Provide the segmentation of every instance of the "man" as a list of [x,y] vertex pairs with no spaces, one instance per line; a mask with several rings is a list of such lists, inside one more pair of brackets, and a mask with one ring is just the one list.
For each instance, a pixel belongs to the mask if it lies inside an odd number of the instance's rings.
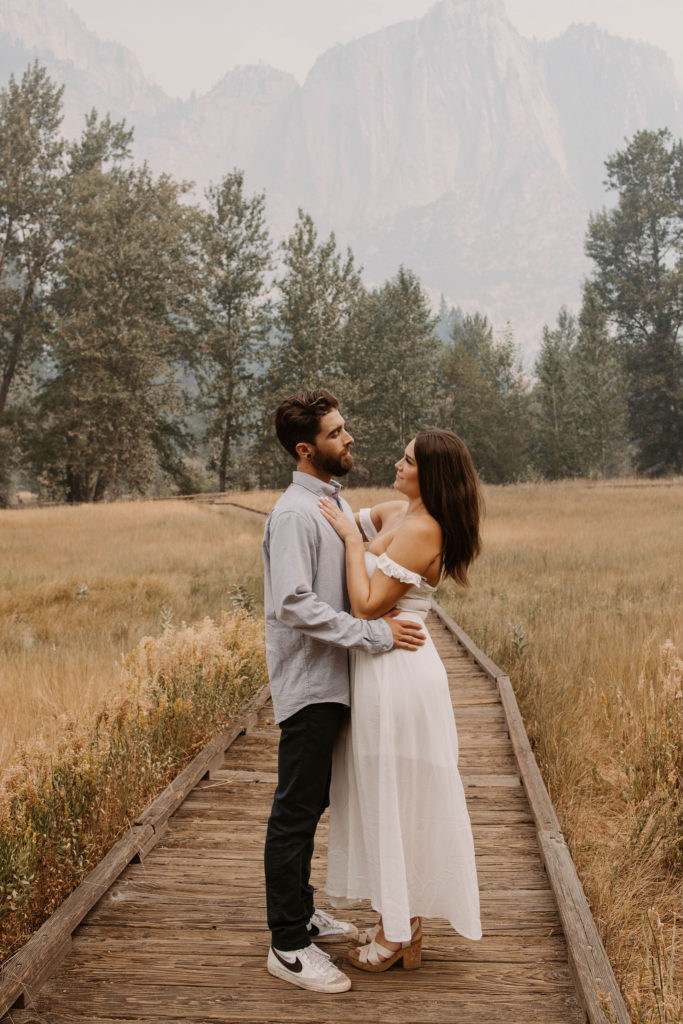
[[317,823],[328,803],[332,749],[349,704],[348,648],[361,648],[379,655],[397,646],[414,650],[424,642],[419,623],[394,618],[396,611],[372,622],[351,617],[345,583],[345,551],[343,542],[318,510],[319,499],[326,495],[351,515],[350,507],[338,497],[341,485],[331,477],[345,475],[353,467],[352,437],[347,431],[335,397],[324,389],[298,393],[279,405],[275,415],[276,432],[282,445],[297,462],[292,484],[280,498],[266,522],[263,546],[265,580],[266,651],[275,718],[281,729],[278,759],[278,782],[268,826],[264,855],[268,922],[273,937],[267,964],[268,972],[300,987],[323,992],[341,992],[351,988],[351,981],[314,942],[357,938],[356,927],[315,909],[309,877]]

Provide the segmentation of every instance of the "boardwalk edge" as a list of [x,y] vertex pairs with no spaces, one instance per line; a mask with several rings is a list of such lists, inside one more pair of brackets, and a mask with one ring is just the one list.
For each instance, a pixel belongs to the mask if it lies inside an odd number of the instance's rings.
[[442,623],[490,678],[497,684],[520,774],[535,821],[538,845],[548,878],[554,893],[567,944],[570,965],[579,999],[589,1024],[631,1024],[630,1017],[599,934],[581,883],[526,733],[523,721],[511,683],[508,677],[447,614],[434,600],[431,609]]
[[217,759],[234,741],[254,724],[260,709],[270,697],[269,686],[265,685],[259,689],[242,709],[236,722],[210,741],[122,836],[102,860],[21,948],[0,967],[0,1021],[13,1009],[23,1010],[31,1007],[38,990],[57,969],[70,949],[72,933],[131,861],[145,856],[163,833],[167,820],[201,778],[210,772]]

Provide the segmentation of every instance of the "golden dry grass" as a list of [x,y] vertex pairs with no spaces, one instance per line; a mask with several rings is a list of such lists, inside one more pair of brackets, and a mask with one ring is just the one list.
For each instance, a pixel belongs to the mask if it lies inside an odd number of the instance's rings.
[[102,857],[136,816],[219,730],[227,725],[247,698],[267,681],[262,620],[244,611],[223,614],[219,623],[207,618],[195,626],[166,627],[159,637],[147,637],[124,660],[122,675],[115,691],[105,694],[94,714],[65,714],[60,739],[44,747],[39,741],[24,747],[22,759],[5,772],[0,787],[0,960],[22,945]]
[[532,743],[612,962],[628,1000],[635,1021],[680,1021],[683,1008],[683,947],[674,937],[682,916],[683,848],[683,702],[680,655],[683,651],[683,484],[593,484],[577,483],[488,488],[484,553],[472,571],[472,588],[465,593],[446,583],[438,595],[447,610],[492,658],[510,674]]
[[[670,1024],[681,1019],[683,943],[674,950],[676,914],[680,931],[683,851],[683,704],[680,655],[683,650],[683,484],[621,481],[611,484],[578,482],[486,488],[485,549],[472,571],[472,587],[465,593],[446,583],[437,598],[472,637],[511,676],[527,728],[615,970],[629,1002],[634,1021]],[[0,647],[8,655],[0,695],[4,725],[0,746],[5,756],[36,727],[51,727],[58,737],[57,712],[82,705],[84,694],[106,692],[116,678],[119,652],[133,648],[143,634],[158,633],[171,608],[175,622],[195,620],[228,606],[230,585],[240,584],[259,602],[261,595],[260,540],[263,522],[194,504],[168,502],[71,509],[35,510],[0,514]],[[363,489],[344,492],[355,509],[391,497],[392,492]],[[250,492],[230,499],[267,512],[278,495]]]
[[144,635],[158,634],[162,624],[200,621],[207,615],[216,618],[231,605],[231,587],[243,587],[258,604],[262,598],[262,575],[260,553],[261,521],[198,504],[177,501],[0,511],[0,769],[14,758],[18,746],[39,731],[58,738],[60,715],[93,703],[112,689],[118,677],[121,654],[131,650]]

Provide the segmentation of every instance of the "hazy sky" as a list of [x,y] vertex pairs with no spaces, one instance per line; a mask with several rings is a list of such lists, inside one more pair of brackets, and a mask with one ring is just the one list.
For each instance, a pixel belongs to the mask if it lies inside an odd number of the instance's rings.
[[[101,36],[123,43],[137,55],[145,72],[173,96],[187,97],[192,91],[205,92],[229,70],[240,65],[264,62],[294,74],[301,82],[315,60],[325,49],[402,20],[419,17],[434,5],[434,0],[305,0],[117,0],[65,0],[79,14],[88,27]],[[593,22],[612,33],[660,45],[673,58],[679,81],[683,84],[683,0],[504,0],[510,20],[523,35],[547,39],[559,34],[572,22]]]

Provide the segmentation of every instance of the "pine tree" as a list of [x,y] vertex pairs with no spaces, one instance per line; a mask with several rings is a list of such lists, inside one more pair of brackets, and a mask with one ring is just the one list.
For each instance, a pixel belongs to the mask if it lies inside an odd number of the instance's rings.
[[339,353],[345,328],[363,292],[363,286],[350,249],[343,255],[339,250],[333,232],[326,241],[320,242],[311,216],[300,210],[293,233],[281,246],[284,273],[277,282],[280,296],[277,306],[276,330],[278,335],[273,360],[272,387],[284,396],[305,387],[334,386],[339,379]]
[[461,309],[452,306],[449,308],[442,293],[441,295],[435,330],[438,337],[446,344],[450,342],[456,325],[462,325],[464,319],[464,315]]
[[683,141],[674,141],[668,130],[637,132],[625,149],[606,161],[606,187],[619,193],[616,208],[591,216],[585,249],[596,265],[595,285],[624,350],[629,381],[628,402],[631,435],[636,447],[636,466],[642,471],[654,475],[683,469],[683,351],[680,334],[683,323]]
[[209,209],[202,222],[200,258],[200,289],[195,314],[199,339],[196,366],[203,410],[209,414],[206,437],[217,449],[212,463],[218,471],[218,488],[223,492],[235,467],[235,449],[253,423],[256,378],[263,367],[270,309],[266,296],[265,274],[271,269],[271,246],[265,222],[265,197],[262,193],[249,198],[245,196],[243,171],[235,170],[206,192]]
[[578,433],[583,453],[590,470],[595,470],[605,477],[622,469],[627,463],[627,419],[626,396],[627,384],[622,355],[617,341],[610,333],[607,314],[602,305],[596,287],[590,282],[585,282],[583,303],[579,318],[579,328],[571,359],[578,410]]
[[493,330],[487,318],[477,313],[467,316],[453,327],[451,343],[445,350],[442,362],[442,420],[466,441],[479,472],[486,481],[497,483],[520,479],[528,468],[531,425],[528,389],[521,365],[521,359],[509,330],[498,340],[494,339]]
[[577,320],[563,307],[558,315],[556,328],[552,330],[545,324],[543,331],[543,340],[535,365],[536,385],[534,392],[537,414],[535,437],[537,467],[544,477],[555,479],[580,475],[585,470],[586,462],[581,443],[575,383],[572,370],[572,359],[577,336]]
[[435,320],[418,279],[410,270],[400,267],[394,278],[366,296],[349,325],[342,361],[344,384],[339,389],[350,426],[356,440],[355,452],[359,477],[370,483],[385,484],[394,479],[393,466],[417,430],[436,425],[436,393],[438,362],[443,346],[435,331]]
[[272,424],[273,412],[280,401],[297,391],[322,387],[337,391],[344,382],[340,361],[344,338],[349,322],[364,294],[364,288],[350,248],[342,255],[332,232],[326,241],[319,241],[317,229],[310,215],[300,210],[292,233],[280,246],[283,273],[276,282],[279,296],[275,304],[275,315],[268,348],[268,370],[260,382],[259,393],[260,424],[254,456],[259,466],[259,485],[280,485],[286,481],[290,466],[282,461],[282,450],[276,440]]

